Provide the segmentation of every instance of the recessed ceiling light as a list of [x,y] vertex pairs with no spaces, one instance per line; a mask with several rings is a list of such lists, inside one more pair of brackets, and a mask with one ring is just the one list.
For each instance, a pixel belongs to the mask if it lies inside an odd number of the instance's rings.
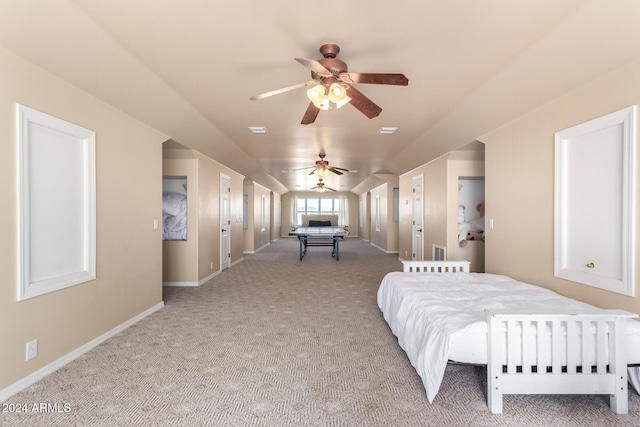
[[390,134],[395,133],[398,129],[398,127],[382,127],[379,129],[379,133],[384,134]]
[[282,168],[281,173],[285,174],[289,172],[289,170],[287,169],[283,169]]
[[263,133],[267,133],[267,131],[266,127],[255,127],[249,126],[248,129],[253,133],[258,134]]

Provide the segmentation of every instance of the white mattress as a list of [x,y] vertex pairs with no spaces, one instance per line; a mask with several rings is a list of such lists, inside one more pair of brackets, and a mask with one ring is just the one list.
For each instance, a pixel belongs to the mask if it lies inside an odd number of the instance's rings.
[[[398,337],[398,341],[423,381],[429,402],[433,401],[438,391],[448,361],[483,364],[487,364],[487,326],[485,309],[554,309],[565,311],[595,308],[590,305],[564,297],[547,289],[517,281],[505,276],[481,273],[416,273],[392,272],[385,276],[378,291],[378,304],[393,333]],[[627,324],[627,359],[629,364],[640,364],[640,322],[629,320]]]

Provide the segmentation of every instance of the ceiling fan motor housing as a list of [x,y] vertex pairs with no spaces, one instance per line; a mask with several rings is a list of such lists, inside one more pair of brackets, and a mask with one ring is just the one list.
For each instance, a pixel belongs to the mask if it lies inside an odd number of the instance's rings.
[[[339,46],[335,44],[325,44],[320,47],[320,51],[324,58],[317,61],[335,76],[339,76],[340,74],[348,71],[347,64],[341,60],[337,59],[336,56],[340,50]],[[317,80],[318,78],[316,73],[312,71],[312,77]]]

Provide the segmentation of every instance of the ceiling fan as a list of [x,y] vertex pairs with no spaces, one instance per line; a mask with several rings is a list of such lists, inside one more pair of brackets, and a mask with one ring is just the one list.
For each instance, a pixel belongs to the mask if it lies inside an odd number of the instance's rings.
[[335,44],[324,44],[319,48],[324,58],[317,61],[303,58],[293,58],[311,70],[311,80],[250,97],[251,100],[257,100],[304,87],[314,86],[307,90],[307,96],[311,101],[302,119],[301,124],[310,124],[314,122],[320,110],[328,110],[332,108],[339,108],[345,104],[350,103],[369,118],[377,117],[382,109],[353,86],[354,83],[398,85],[408,86],[408,80],[403,74],[395,73],[358,73],[348,72],[347,64],[336,57],[340,50],[339,46]]
[[314,190],[318,192],[323,192],[327,190],[334,191],[332,192],[336,192],[338,191],[334,189],[329,187],[326,187],[321,177],[319,180],[318,184],[314,187],[310,188],[310,190]]
[[314,169],[309,175],[315,174],[321,178],[326,176],[332,172],[338,175],[341,175],[345,172],[349,172],[348,169],[330,166],[328,161],[324,160],[326,154],[322,152],[319,154],[320,160],[315,161],[315,166],[307,167],[303,168],[293,169],[295,171],[307,169],[312,168]]

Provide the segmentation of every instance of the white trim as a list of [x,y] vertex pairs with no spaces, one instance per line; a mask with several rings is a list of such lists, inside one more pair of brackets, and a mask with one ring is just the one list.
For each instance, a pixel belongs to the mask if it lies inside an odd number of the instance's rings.
[[199,286],[205,283],[221,273],[222,272],[221,270],[217,270],[217,271],[202,279],[198,281],[198,286]]
[[[231,265],[231,228],[232,230],[230,217],[231,215],[231,177],[220,172],[219,192],[220,191],[219,203],[220,213],[220,220],[219,229],[221,230],[220,239],[220,269],[225,270],[225,264],[228,264],[228,269]],[[228,236],[229,250],[227,259],[228,263],[225,263],[224,237],[223,237],[225,226],[228,227],[227,232]],[[228,220],[228,224],[223,224],[222,222],[225,216],[225,206],[224,202],[225,198],[223,194],[225,188],[229,189],[226,196],[227,198],[227,208],[229,216]],[[225,187],[225,181],[228,181],[228,187]]]
[[1,390],[0,391],[0,402],[4,402],[16,394],[39,381],[54,372],[88,352],[97,346],[151,314],[164,307],[164,302],[161,302],[146,310],[105,333],[90,341],[42,368],[23,378],[17,382]]
[[266,247],[270,245],[269,241],[268,243],[267,243],[259,248],[254,251],[257,252],[258,252]]
[[[635,192],[636,170],[635,164],[636,124],[636,107],[632,106],[555,133],[554,200],[554,273],[556,277],[634,297],[635,279]],[[569,147],[574,147],[589,135],[610,129],[617,126],[622,130],[619,138],[608,138],[613,151],[618,144],[621,151],[621,163],[618,169],[610,172],[619,174],[621,201],[618,213],[621,219],[619,240],[621,253],[619,262],[620,278],[597,273],[593,268],[597,263],[570,262],[570,239],[568,235],[568,223],[569,207],[573,205],[569,197],[569,188],[576,185],[570,173],[573,160],[569,154]],[[612,205],[609,209],[617,209]]]
[[165,286],[186,287],[195,287],[199,286],[199,282],[163,282],[162,284],[163,288]]
[[[20,104],[16,104],[17,166],[17,221],[17,300],[21,301],[96,279],[96,179],[95,132]],[[58,203],[52,218],[52,209],[42,209],[56,202],[61,191],[71,198],[71,204]],[[56,222],[57,228],[42,225]]]
[[371,245],[380,250],[388,254],[395,254],[393,253],[399,254],[399,252],[398,250],[392,251],[387,250],[373,243],[370,243]]
[[[217,271],[202,279],[197,282],[163,282],[163,286],[186,287],[199,287],[223,272],[221,270],[217,270]],[[244,260],[244,258],[240,258],[240,259],[236,261],[231,263],[230,268],[236,265],[240,262]]]

